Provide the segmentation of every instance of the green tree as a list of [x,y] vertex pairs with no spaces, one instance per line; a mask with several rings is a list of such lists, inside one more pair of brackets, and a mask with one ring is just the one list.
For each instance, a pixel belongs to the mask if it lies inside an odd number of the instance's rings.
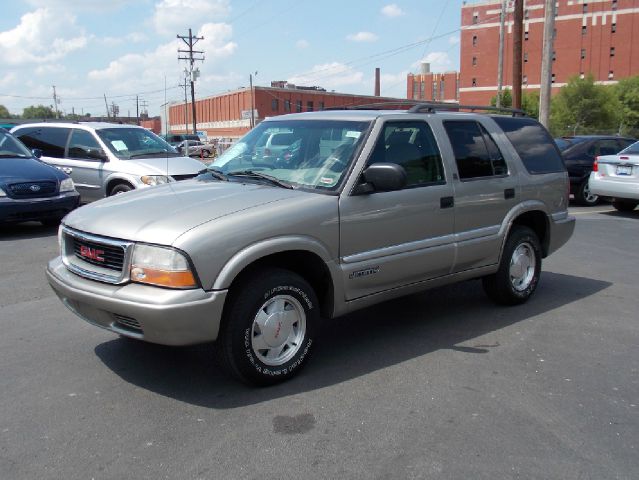
[[522,110],[524,110],[529,117],[537,119],[539,118],[539,100],[540,96],[539,92],[524,92],[522,95]]
[[0,105],[0,118],[7,119],[12,117],[11,113],[8,110],[4,105]]
[[31,106],[27,107],[23,110],[22,118],[29,119],[42,119],[55,118],[55,113],[50,106],[39,105],[35,106]]
[[584,78],[574,77],[570,79],[567,85],[561,88],[558,94],[553,97],[551,105],[550,129],[554,136],[581,134],[610,133],[618,131],[619,121],[620,103],[613,89],[605,86],[595,84],[593,76],[589,75]]
[[621,105],[620,124],[621,122],[620,133],[624,135],[639,136],[639,75],[621,80],[615,87],[615,91]]
[[[507,108],[511,108],[512,106],[512,94],[510,90],[511,89],[505,88],[501,93],[501,107]],[[496,106],[497,100],[497,96],[493,96],[491,100],[491,106]]]

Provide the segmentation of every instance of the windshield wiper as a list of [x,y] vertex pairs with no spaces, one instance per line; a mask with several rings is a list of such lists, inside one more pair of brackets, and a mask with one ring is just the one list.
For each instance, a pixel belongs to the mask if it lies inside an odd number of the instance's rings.
[[265,174],[251,170],[241,170],[239,171],[234,171],[227,174],[229,176],[246,177],[269,181],[272,185],[273,184],[283,188],[290,189],[294,189],[294,187],[289,183],[279,179],[273,176]]
[[0,154],[0,158],[29,158],[27,155],[15,153],[12,153],[8,154]]
[[212,168],[207,168],[202,170],[197,174],[207,174],[207,173],[211,175],[215,178],[222,181],[228,181],[228,177],[222,171]]
[[166,154],[168,156],[174,156],[179,155],[179,154],[175,152],[171,152],[163,150],[159,150],[157,151],[153,151],[136,154],[130,155],[129,158],[137,158],[152,155]]

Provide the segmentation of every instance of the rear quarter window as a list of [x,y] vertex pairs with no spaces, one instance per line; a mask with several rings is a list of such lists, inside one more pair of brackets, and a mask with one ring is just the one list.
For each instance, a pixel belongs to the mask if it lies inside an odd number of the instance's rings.
[[29,149],[41,149],[44,157],[64,158],[65,154],[65,150],[70,131],[70,128],[31,127],[18,130],[14,133]]
[[519,155],[527,171],[532,174],[539,174],[565,171],[565,167],[558,149],[553,139],[545,128],[538,122],[530,118],[499,116],[491,117],[503,131]]

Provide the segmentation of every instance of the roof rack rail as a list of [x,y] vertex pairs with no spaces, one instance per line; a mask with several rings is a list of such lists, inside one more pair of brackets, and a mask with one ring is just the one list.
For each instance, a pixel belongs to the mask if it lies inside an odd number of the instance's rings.
[[520,109],[490,106],[470,105],[461,105],[456,103],[436,102],[428,102],[409,100],[352,105],[337,107],[329,107],[324,110],[359,110],[382,109],[390,107],[408,107],[407,113],[435,113],[438,111],[483,111],[509,113],[513,116],[527,116],[526,112]]
[[459,111],[464,110],[473,112],[478,111],[499,112],[512,114],[512,116],[527,116],[526,112],[520,109],[491,106],[469,105],[433,103],[423,102],[425,103],[419,103],[415,105],[408,110],[409,113],[434,113],[437,109],[442,110],[442,106],[446,110]]

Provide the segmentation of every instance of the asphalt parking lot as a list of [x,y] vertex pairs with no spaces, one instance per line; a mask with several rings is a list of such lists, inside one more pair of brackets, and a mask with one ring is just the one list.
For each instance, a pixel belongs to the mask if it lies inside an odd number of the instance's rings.
[[0,261],[3,276],[0,292],[0,479],[89,479],[136,478],[227,479],[320,478],[405,479],[450,478],[639,479],[639,249],[639,210],[623,215],[605,206],[571,209],[578,219],[575,234],[568,244],[546,260],[540,286],[531,301],[521,307],[497,307],[488,301],[476,280],[389,302],[339,319],[325,322],[310,365],[294,380],[272,388],[252,389],[225,378],[214,362],[211,345],[182,348],[161,347],[124,339],[84,323],[64,308],[47,285],[43,271],[47,260],[57,255],[56,230],[33,224],[0,228]]

